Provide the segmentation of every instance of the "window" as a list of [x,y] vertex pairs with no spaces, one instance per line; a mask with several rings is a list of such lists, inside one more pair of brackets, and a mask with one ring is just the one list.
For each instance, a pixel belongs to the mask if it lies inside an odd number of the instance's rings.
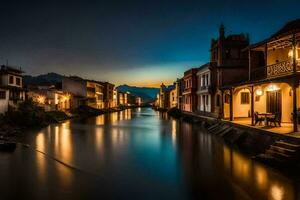
[[0,99],[6,99],[6,91],[0,91]]
[[229,94],[225,94],[225,103],[230,103],[230,95]]
[[209,85],[209,75],[207,73],[206,78],[206,85]]
[[21,86],[21,80],[18,76],[16,79],[16,85]]
[[210,105],[209,104],[209,97],[210,96],[206,95],[206,106]]
[[249,104],[250,100],[250,96],[248,92],[241,92],[241,104]]
[[9,84],[13,84],[14,82],[14,77],[13,76],[9,76]]

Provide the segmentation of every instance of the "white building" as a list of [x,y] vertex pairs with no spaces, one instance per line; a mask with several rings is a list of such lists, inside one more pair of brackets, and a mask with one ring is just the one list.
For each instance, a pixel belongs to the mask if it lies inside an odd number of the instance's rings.
[[16,108],[19,102],[24,100],[25,98],[25,91],[23,90],[22,75],[23,72],[19,69],[13,67],[2,65],[0,69],[0,114],[3,114],[8,111],[9,107],[10,106]]
[[197,85],[198,83],[197,92],[198,100],[197,107],[197,111],[204,112],[212,112],[212,96],[211,91],[212,75],[211,71],[209,67],[209,64],[205,64],[200,67],[198,72],[197,73]]

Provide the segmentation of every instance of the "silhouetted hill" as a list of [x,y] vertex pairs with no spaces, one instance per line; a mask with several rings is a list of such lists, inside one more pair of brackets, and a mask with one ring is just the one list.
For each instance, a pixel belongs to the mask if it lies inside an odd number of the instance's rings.
[[140,87],[124,85],[121,85],[117,87],[118,91],[127,92],[129,92],[134,95],[137,96],[141,97],[143,101],[150,101],[155,99],[157,94],[159,93],[159,88],[158,88]]
[[23,81],[25,85],[29,85],[27,84],[34,85],[39,85],[52,84],[56,84],[61,82],[64,76],[56,73],[51,73],[35,76],[27,75],[23,76]]

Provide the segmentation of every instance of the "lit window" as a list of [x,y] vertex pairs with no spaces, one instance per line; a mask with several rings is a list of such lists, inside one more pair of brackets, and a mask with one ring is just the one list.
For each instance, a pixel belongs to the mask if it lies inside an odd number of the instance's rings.
[[250,96],[248,92],[241,92],[241,104],[249,104],[250,100]]

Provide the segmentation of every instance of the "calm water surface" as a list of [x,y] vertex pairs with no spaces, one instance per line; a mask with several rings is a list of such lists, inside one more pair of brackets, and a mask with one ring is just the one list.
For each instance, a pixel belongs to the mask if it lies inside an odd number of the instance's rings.
[[25,144],[29,144],[30,148],[19,145],[14,153],[0,153],[0,199],[125,199],[263,199],[286,200],[300,198],[298,181],[288,178],[265,166],[255,162],[236,151],[225,145],[215,136],[208,134],[198,126],[168,118],[149,108],[129,110],[82,120],[72,120],[59,124],[51,125],[39,131],[32,131],[26,134],[19,140]]

